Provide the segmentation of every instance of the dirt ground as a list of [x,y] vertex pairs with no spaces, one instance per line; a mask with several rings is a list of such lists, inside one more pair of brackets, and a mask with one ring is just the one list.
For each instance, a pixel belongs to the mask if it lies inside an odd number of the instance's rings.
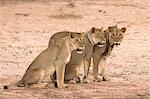
[[[101,99],[99,98],[108,99],[150,99],[150,31],[150,5],[149,0],[82,0],[26,0],[0,0],[0,99],[67,99]],[[49,88],[15,88],[7,90],[3,90],[3,85],[10,84],[16,82],[21,79],[26,69],[29,65],[39,53],[43,51],[48,45],[49,39],[53,33],[60,31],[66,30],[82,32],[83,31],[88,31],[92,26],[99,27],[103,27],[107,28],[109,26],[115,25],[117,24],[119,28],[126,27],[127,31],[123,40],[120,46],[114,48],[113,52],[107,60],[109,67],[109,72],[111,79],[110,81],[92,82],[92,66],[91,68],[89,76],[91,83],[83,84],[84,83],[72,85],[72,84],[68,85],[68,88],[63,89],[59,89],[55,88],[51,82]],[[49,79],[45,79],[45,81],[49,81]]]

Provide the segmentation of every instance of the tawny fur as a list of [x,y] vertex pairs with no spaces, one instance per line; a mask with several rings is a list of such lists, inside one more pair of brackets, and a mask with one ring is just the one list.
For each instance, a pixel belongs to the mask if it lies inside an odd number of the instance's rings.
[[93,57],[93,69],[94,81],[99,81],[102,79],[98,78],[99,72],[98,74],[99,67],[100,65],[101,70],[101,74],[103,78],[104,81],[110,80],[109,76],[108,75],[108,66],[106,60],[106,59],[111,53],[114,47],[114,46],[119,45],[120,45],[120,44],[123,39],[124,35],[126,31],[126,28],[124,27],[120,29],[116,26],[110,26],[112,27],[108,27],[104,32],[105,32],[107,36],[106,37],[106,42],[103,47],[99,48],[101,47],[97,47],[99,46],[97,45],[94,46]]
[[[84,38],[83,43],[85,47],[85,49],[84,49],[82,54],[78,54],[75,49],[74,51],[73,51],[71,55],[71,60],[70,58],[69,64],[68,62],[66,66],[65,77],[65,81],[76,80],[78,80],[73,82],[80,82],[78,81],[80,80],[76,79],[80,73],[80,66],[81,66],[83,62],[84,64],[85,72],[85,77],[84,82],[87,82],[87,78],[86,80],[87,75],[86,74],[88,74],[88,68],[90,65],[90,63],[93,51],[93,48],[95,44],[99,43],[99,46],[102,47],[103,45],[104,42],[105,44],[105,39],[104,35],[102,31],[102,29],[98,29],[93,27],[90,31],[87,32]],[[68,33],[69,32],[65,31],[60,33],[58,33],[51,37],[49,44],[49,46],[53,45],[53,41],[54,41],[60,38],[60,37],[64,37],[68,35]],[[53,77],[51,77],[54,82],[56,78],[56,77],[54,74]],[[74,32],[72,33],[77,33],[75,32]]]
[[[39,55],[35,58],[35,59],[30,65],[26,71],[23,77],[20,81],[15,84],[16,85],[21,87],[22,86],[30,86],[35,84],[39,84],[40,82],[43,78],[52,75],[56,70],[57,80],[57,85],[59,88],[63,88],[67,86],[64,83],[64,74],[66,65],[69,61],[71,56],[71,52],[74,50],[78,49],[83,50],[83,46],[82,41],[84,37],[84,33],[72,34],[74,33],[69,33],[69,35],[64,38],[58,38],[60,39],[54,42],[54,46],[50,46]],[[9,86],[7,86],[7,88],[11,87]],[[5,89],[6,87],[6,86],[4,87]]]

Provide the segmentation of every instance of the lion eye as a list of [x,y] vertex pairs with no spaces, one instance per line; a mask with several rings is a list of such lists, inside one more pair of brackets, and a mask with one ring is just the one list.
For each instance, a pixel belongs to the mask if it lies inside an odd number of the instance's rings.
[[115,34],[112,34],[112,36],[115,36]]
[[79,41],[79,39],[75,40],[78,41]]
[[119,36],[122,36],[122,34],[119,34]]

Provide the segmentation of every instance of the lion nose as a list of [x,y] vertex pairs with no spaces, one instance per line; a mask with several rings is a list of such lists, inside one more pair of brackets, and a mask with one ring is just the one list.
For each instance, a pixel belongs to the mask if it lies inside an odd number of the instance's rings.
[[86,46],[82,45],[82,49],[86,48],[84,47]]
[[102,42],[98,42],[98,45],[102,45]]
[[98,42],[98,47],[103,47],[103,43],[102,42]]
[[82,51],[82,50],[78,48],[77,51]]

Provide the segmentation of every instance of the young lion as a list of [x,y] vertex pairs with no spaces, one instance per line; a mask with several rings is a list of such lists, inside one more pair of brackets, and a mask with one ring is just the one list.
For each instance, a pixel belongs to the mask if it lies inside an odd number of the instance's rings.
[[99,46],[97,45],[94,46],[93,57],[93,66],[94,64],[93,69],[94,81],[98,81],[102,80],[98,78],[98,69],[100,65],[101,68],[101,74],[103,78],[104,82],[105,81],[109,80],[108,73],[108,67],[106,62],[106,58],[111,54],[112,50],[113,49],[115,45],[120,45],[120,44],[123,39],[125,31],[126,33],[126,28],[124,27],[120,29],[117,26],[116,24],[116,26],[108,27],[107,30],[104,31],[106,34],[107,35],[106,42],[103,47],[99,48],[101,47],[97,47]]
[[[80,67],[82,64],[83,62],[85,67],[85,72],[87,72],[88,72],[87,67],[89,67],[93,51],[93,49],[94,45],[98,43],[99,48],[100,47],[103,47],[103,45],[106,41],[104,40],[106,40],[102,31],[102,27],[101,29],[95,28],[94,27],[89,31],[87,32],[84,38],[83,43],[85,47],[85,48],[82,53],[83,54],[79,54],[75,51],[77,50],[72,51],[71,58],[69,62],[68,62],[66,66],[65,77],[65,81],[71,81],[72,79],[73,83],[80,82],[79,76],[77,75],[79,75]],[[49,46],[51,46],[53,41],[57,40],[56,39],[67,35],[67,32],[61,32],[63,33],[58,32],[60,33],[54,35],[54,37],[51,37],[49,44]],[[53,82],[55,82],[56,77],[54,74],[52,78]],[[85,82],[87,82],[85,78],[84,81]],[[86,74],[88,73],[84,73]]]
[[[77,52],[77,53],[81,53],[81,52],[84,48],[82,42],[82,41],[84,37],[84,33],[80,33],[72,34],[74,33],[69,33],[69,36],[67,36],[64,38],[60,38],[55,42],[54,46],[50,46],[39,55],[35,58],[35,59],[30,65],[26,71],[23,77],[16,85],[20,87],[24,86],[28,86],[37,84],[38,85],[39,83],[44,77],[52,75],[56,70],[57,80],[57,85],[59,88],[63,88],[67,86],[64,83],[64,74],[66,65],[69,61],[71,56],[71,52],[74,50],[78,49]],[[10,86],[4,86],[4,89],[6,89]]]

